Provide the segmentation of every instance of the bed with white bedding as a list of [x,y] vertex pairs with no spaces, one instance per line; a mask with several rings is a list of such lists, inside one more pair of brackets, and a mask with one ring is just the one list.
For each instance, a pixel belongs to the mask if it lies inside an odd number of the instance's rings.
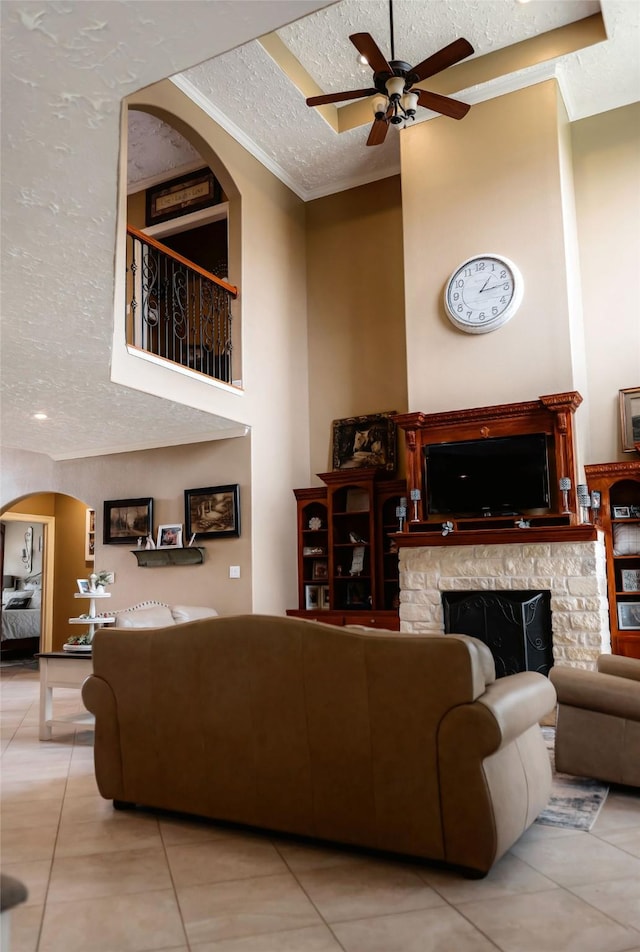
[[36,653],[39,649],[41,626],[41,573],[24,580],[24,590],[4,590],[2,594],[2,619],[0,645],[0,653],[3,657]]

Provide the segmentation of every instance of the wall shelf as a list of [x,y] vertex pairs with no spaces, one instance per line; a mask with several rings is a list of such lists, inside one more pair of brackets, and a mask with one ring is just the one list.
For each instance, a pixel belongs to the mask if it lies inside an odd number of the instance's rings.
[[155,567],[203,564],[204,560],[205,548],[192,546],[183,548],[167,549],[131,550],[137,560],[139,567]]

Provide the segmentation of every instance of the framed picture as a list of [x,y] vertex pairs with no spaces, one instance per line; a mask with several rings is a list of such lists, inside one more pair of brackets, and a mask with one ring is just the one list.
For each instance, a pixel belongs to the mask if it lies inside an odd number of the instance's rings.
[[319,610],[321,606],[321,592],[322,586],[314,585],[305,585],[305,610]]
[[635,591],[640,591],[640,569],[621,569],[621,577],[622,591],[628,592]]
[[374,467],[383,469],[388,472],[394,472],[396,467],[396,425],[391,418],[395,410],[378,414],[334,420],[332,424],[332,466],[334,470],[353,469],[365,467]]
[[135,544],[140,537],[145,538],[153,533],[153,498],[142,498],[118,500],[109,500],[104,502],[103,530],[103,544]]
[[240,536],[240,520],[239,487],[238,483],[222,486],[185,490],[185,519],[186,535],[190,538],[194,535],[213,538],[236,537]]
[[90,592],[90,584],[88,579],[77,579],[77,585],[79,593],[87,596]]
[[164,524],[158,526],[156,549],[182,548],[182,524]]
[[319,602],[320,600],[319,608],[323,610],[330,610],[329,589],[329,585],[321,585],[320,588]]
[[640,602],[619,602],[617,607],[618,615],[618,625],[619,629],[623,630],[640,629]]
[[630,508],[627,506],[613,506],[613,518],[629,518],[631,515]]
[[371,608],[371,598],[368,586],[363,582],[352,582],[347,583],[347,593],[346,602],[347,608],[354,609],[366,609]]
[[95,510],[89,507],[86,511],[85,553],[85,562],[95,562]]
[[640,444],[640,387],[623,389],[619,391],[622,450],[626,452],[633,452],[637,444]]
[[221,188],[211,171],[207,167],[147,189],[146,196],[146,223],[147,227],[217,204],[221,201]]
[[328,564],[326,560],[316,560],[313,562],[312,573],[312,578],[315,580],[326,580],[328,577]]

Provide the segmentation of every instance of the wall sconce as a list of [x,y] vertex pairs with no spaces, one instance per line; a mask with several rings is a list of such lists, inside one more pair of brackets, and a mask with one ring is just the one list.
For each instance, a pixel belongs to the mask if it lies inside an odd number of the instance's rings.
[[21,552],[21,561],[25,568],[27,574],[31,573],[32,565],[33,539],[33,531],[32,527],[28,527],[25,532],[24,537],[24,547]]

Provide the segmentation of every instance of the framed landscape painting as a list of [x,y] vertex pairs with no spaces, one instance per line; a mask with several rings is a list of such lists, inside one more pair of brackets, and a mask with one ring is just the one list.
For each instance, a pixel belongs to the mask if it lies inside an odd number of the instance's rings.
[[153,498],[149,497],[118,500],[108,500],[104,502],[103,535],[103,544],[136,544],[138,538],[145,538],[153,532]]
[[189,540],[194,535],[201,538],[213,538],[240,537],[240,518],[239,487],[238,483],[204,488],[185,490],[185,535]]

